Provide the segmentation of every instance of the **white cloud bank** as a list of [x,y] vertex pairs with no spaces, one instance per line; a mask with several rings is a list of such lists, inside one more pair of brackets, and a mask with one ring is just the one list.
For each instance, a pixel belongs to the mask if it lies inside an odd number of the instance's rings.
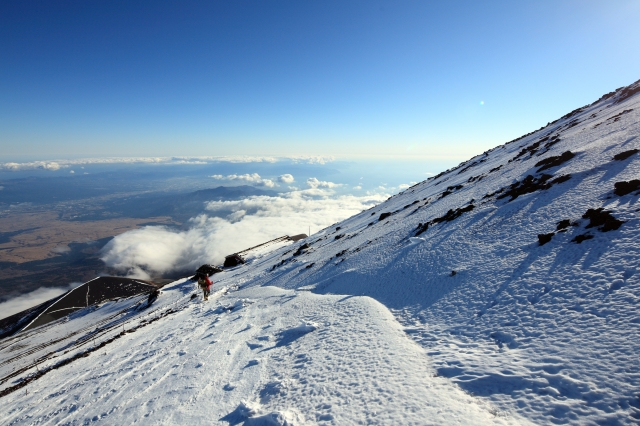
[[313,178],[309,178],[306,182],[309,187],[314,189],[321,188],[333,188],[338,187],[343,185],[341,184],[337,184],[332,182],[326,181],[321,181],[314,177]]
[[246,174],[240,175],[234,174],[225,176],[221,175],[214,175],[210,177],[217,180],[239,181],[251,184],[257,186],[262,186],[271,188],[275,187],[275,183],[269,179],[263,179],[257,172],[252,174]]
[[284,174],[280,176],[279,175],[278,180],[279,182],[287,184],[293,183],[295,181],[294,177],[290,174]]
[[4,163],[0,163],[0,171],[11,171],[34,170],[40,169],[43,170],[56,171],[64,167],[69,167],[68,165],[64,164],[61,165],[60,162],[35,161],[34,162],[20,163],[10,162]]
[[219,214],[229,213],[224,217],[210,217],[204,214],[190,220],[188,230],[174,230],[161,226],[150,226],[127,232],[115,237],[103,248],[102,259],[106,264],[131,277],[144,278],[159,276],[174,271],[193,270],[203,263],[221,264],[225,256],[280,236],[307,233],[308,227],[315,232],[383,201],[387,195],[379,194],[358,197],[351,195],[335,196],[332,191],[316,189],[292,192],[276,197],[258,196],[236,201],[212,201],[207,204],[207,210]]

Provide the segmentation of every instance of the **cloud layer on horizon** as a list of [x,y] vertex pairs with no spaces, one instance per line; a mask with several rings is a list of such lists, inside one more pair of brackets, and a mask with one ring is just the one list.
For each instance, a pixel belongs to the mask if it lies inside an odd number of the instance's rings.
[[200,156],[198,157],[115,157],[72,159],[64,159],[48,161],[10,162],[0,163],[0,171],[6,171],[10,172],[32,170],[40,170],[55,171],[77,165],[134,164],[195,165],[200,165],[223,162],[228,163],[275,163],[279,161],[291,161],[294,163],[317,164],[325,164],[334,160],[334,158],[329,156],[293,156],[285,157],[263,156]]
[[387,194],[376,194],[364,196],[343,195],[337,196],[330,190],[313,188],[307,190],[290,192],[277,197],[258,196],[236,201],[210,201],[206,207],[207,211],[225,217],[218,217],[202,214],[190,220],[186,230],[176,230],[161,226],[149,226],[118,235],[103,248],[102,259],[107,265],[131,277],[148,278],[179,271],[193,271],[200,265],[206,263],[221,264],[224,256],[281,236],[306,233],[309,226],[315,232],[360,212],[386,199]]
[[217,174],[218,175],[212,175],[211,178],[218,180],[238,181],[251,184],[255,186],[261,186],[271,188],[275,187],[276,184],[270,179],[265,179],[261,177],[258,173],[251,174],[241,174],[243,175],[233,174],[225,176]]

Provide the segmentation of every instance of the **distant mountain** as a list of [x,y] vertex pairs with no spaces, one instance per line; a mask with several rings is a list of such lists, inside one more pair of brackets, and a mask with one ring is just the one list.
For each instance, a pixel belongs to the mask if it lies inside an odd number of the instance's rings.
[[200,190],[186,194],[183,198],[201,201],[226,200],[236,200],[252,196],[277,196],[278,192],[271,190],[266,190],[246,185],[234,186],[229,187],[221,186],[215,188]]
[[[215,275],[214,295],[204,304],[195,284],[185,279],[166,286],[154,305],[144,309],[141,302],[129,299],[91,311],[81,310],[68,322],[61,321],[0,342],[0,393],[3,423],[79,423],[103,419],[111,423],[131,423],[142,418],[151,423],[288,424],[637,424],[640,417],[640,273],[640,80],[572,112],[534,132],[490,150],[389,198],[383,203],[298,242],[247,257],[247,263]],[[32,368],[37,359],[43,371]]]

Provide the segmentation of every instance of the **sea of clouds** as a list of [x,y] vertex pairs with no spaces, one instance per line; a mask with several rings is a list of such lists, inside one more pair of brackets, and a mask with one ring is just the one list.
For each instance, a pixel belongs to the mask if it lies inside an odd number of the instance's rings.
[[[313,233],[382,202],[389,194],[378,193],[359,196],[347,194],[336,194],[333,189],[340,185],[310,177],[306,182],[308,189],[294,190],[275,196],[257,196],[235,201],[213,201],[206,203],[203,213],[189,220],[186,229],[174,229],[163,226],[148,226],[116,236],[103,249],[101,258],[106,265],[130,277],[147,279],[181,271],[192,271],[204,263],[221,264],[225,256],[284,235],[307,234],[310,227]],[[248,175],[239,179],[233,176],[215,176],[229,180],[253,181],[259,185],[262,178]],[[284,183],[293,183],[292,175],[283,175],[278,179]]]

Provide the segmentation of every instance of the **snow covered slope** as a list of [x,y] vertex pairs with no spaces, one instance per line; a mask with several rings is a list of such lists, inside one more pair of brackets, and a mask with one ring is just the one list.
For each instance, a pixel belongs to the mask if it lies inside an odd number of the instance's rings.
[[535,422],[634,423],[640,419],[640,275],[638,270],[640,255],[638,187],[640,176],[640,81],[610,94],[529,135],[480,155],[441,175],[418,184],[375,207],[307,239],[308,249],[278,252],[232,274],[225,280],[251,285],[272,285],[290,289],[309,289],[314,292],[371,296],[391,309],[413,339],[425,348],[439,375],[448,378],[470,394],[483,397],[507,413],[517,413]]
[[212,295],[209,304],[191,296],[195,286],[192,281],[182,280],[166,287],[156,303],[146,308],[146,301],[132,299],[108,304],[94,311],[90,311],[39,334],[32,332],[26,348],[24,338],[0,349],[4,362],[8,354],[23,351],[19,360],[11,361],[14,367],[31,366],[32,373],[41,377],[2,397],[4,424],[77,424],[101,421],[107,424],[226,424],[273,425],[296,424],[507,424],[509,419],[496,417],[491,406],[462,392],[444,378],[436,377],[422,349],[405,336],[401,327],[385,307],[368,297],[321,295],[272,287],[257,287],[241,290],[225,288]]
[[[72,356],[72,360],[2,397],[4,423],[80,423],[103,419],[104,423],[341,424],[436,424],[531,423],[630,424],[640,422],[640,292],[639,257],[640,86],[639,82],[610,94],[529,135],[496,148],[390,198],[383,203],[304,240],[249,258],[247,264],[215,275],[218,292],[208,305],[190,297],[196,286],[190,281],[177,281],[150,306],[121,300],[122,310],[110,304],[59,325],[84,330],[73,335],[88,341],[91,326],[98,323],[96,349],[67,343],[67,354],[46,344],[51,338],[42,332],[0,348],[1,375],[30,362],[11,361],[11,351],[31,352],[45,370]],[[32,367],[0,385],[1,391],[36,372]],[[114,321],[122,319],[133,332],[122,335]]]

